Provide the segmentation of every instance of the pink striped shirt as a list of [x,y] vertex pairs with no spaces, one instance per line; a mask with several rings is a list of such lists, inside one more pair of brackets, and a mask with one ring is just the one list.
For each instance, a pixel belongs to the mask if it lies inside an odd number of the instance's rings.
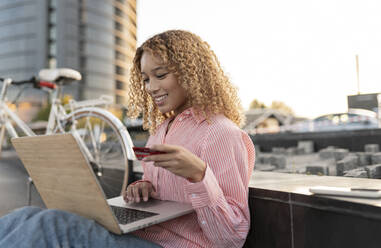
[[155,134],[149,138],[147,146],[155,144],[167,144],[183,146],[203,160],[207,166],[204,178],[201,182],[191,183],[185,179],[175,175],[165,169],[153,166],[151,161],[143,164],[144,172],[143,179],[151,181],[156,189],[160,199],[191,203],[195,209],[194,213],[141,230],[134,232],[136,235],[165,247],[243,247],[250,225],[250,215],[248,205],[248,183],[254,166],[255,156],[254,146],[249,136],[226,117],[222,115],[213,116],[209,124],[205,119],[195,116],[192,107],[177,115],[166,135],[169,118],[159,126]]

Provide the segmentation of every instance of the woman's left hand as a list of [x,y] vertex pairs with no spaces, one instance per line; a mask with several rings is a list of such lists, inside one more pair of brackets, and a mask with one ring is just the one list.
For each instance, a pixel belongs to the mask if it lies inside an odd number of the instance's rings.
[[165,154],[151,155],[144,158],[143,160],[147,162],[152,161],[154,162],[154,166],[160,167],[168,170],[173,173],[177,175],[185,178],[192,182],[200,182],[204,177],[205,172],[206,168],[206,164],[198,157],[192,153],[188,150],[180,146],[162,144],[158,145],[153,145],[150,149],[158,151],[165,152]]

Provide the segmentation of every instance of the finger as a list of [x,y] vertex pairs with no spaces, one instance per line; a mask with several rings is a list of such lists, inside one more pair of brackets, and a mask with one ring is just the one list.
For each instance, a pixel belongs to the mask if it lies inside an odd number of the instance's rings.
[[142,192],[142,196],[144,201],[148,201],[149,192],[149,188],[148,183],[143,183],[143,185],[141,189]]
[[127,190],[125,190],[124,192],[123,190],[122,197],[123,195],[123,200],[127,203],[128,203],[127,192]]
[[150,149],[154,150],[159,151],[170,153],[178,151],[180,148],[180,147],[175,145],[161,144],[155,144],[150,147]]
[[159,167],[169,170],[171,170],[171,168],[176,168],[177,163],[176,162],[176,161],[171,160],[169,161],[155,161],[154,164],[155,167]]
[[173,160],[174,158],[174,153],[169,153],[165,154],[161,154],[146,156],[144,159],[143,157],[143,161],[166,161]]
[[156,198],[154,197],[158,197],[158,194],[153,188],[150,193],[150,196]]
[[127,189],[127,194],[126,192],[127,198],[128,201],[133,201],[133,195],[132,190],[133,186],[129,186]]
[[132,190],[133,194],[133,198],[135,202],[140,202],[140,195],[139,184],[138,184],[134,186]]

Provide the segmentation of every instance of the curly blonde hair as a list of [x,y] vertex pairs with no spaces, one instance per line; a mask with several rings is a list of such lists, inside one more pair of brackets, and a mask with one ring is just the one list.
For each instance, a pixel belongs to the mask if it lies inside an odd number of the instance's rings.
[[210,48],[209,44],[196,35],[187,31],[177,30],[171,30],[156,35],[144,42],[137,50],[135,55],[130,73],[130,82],[128,106],[128,111],[127,115],[131,118],[136,118],[143,113],[143,128],[150,131],[151,135],[155,132],[157,127],[167,118],[171,117],[171,113],[161,113],[153,101],[150,95],[146,92],[142,81],[141,68],[141,59],[144,51],[149,52],[154,56],[159,58],[177,78],[179,84],[184,88],[187,93],[187,100],[194,110],[196,115],[203,116],[208,120],[211,115],[218,114],[223,114],[240,127],[244,121],[243,109],[235,87],[231,83],[229,79],[224,73],[215,54]]

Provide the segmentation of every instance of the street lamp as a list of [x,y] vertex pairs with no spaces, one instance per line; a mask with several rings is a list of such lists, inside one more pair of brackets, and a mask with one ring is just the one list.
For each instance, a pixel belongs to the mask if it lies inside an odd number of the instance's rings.
[[381,94],[379,94],[377,95],[378,109],[377,115],[378,119],[378,127],[381,128]]

